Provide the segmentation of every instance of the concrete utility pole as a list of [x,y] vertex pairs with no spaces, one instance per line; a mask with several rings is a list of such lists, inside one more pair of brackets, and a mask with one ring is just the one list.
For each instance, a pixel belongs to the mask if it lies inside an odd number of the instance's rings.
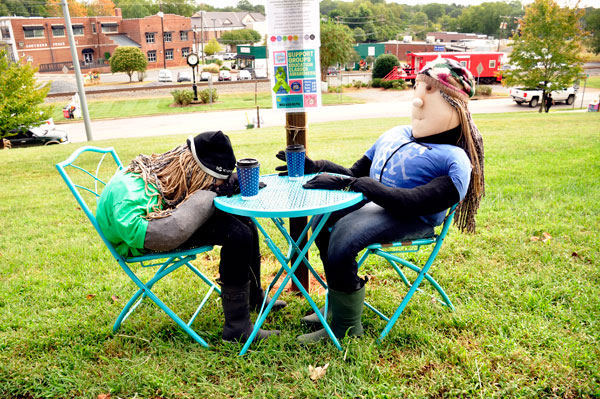
[[86,99],[85,93],[77,51],[76,43],[75,42],[67,2],[66,0],[61,0],[61,6],[63,11],[65,22],[65,26],[70,46],[70,48],[77,86],[80,99],[81,109],[85,127],[87,141],[93,141],[89,114]]
[[166,69],[166,54],[165,47],[164,28],[164,14],[162,11],[162,3],[160,3],[160,12],[157,14],[160,16],[161,20],[161,31],[162,43],[163,63],[163,69]]
[[205,11],[201,11],[200,13],[201,21],[201,54],[202,64],[206,63],[205,62],[204,45],[204,17]]

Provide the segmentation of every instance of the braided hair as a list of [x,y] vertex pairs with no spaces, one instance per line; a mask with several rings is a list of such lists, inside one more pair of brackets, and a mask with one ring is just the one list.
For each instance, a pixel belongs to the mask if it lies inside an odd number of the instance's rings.
[[465,151],[470,160],[472,168],[470,183],[465,197],[457,207],[454,220],[455,225],[462,231],[474,233],[476,225],[475,219],[481,200],[485,193],[484,168],[484,150],[482,136],[473,121],[467,106],[468,99],[475,94],[474,80],[472,74],[455,60],[438,58],[427,64],[419,73],[416,80],[425,82],[440,90],[442,97],[457,111],[461,128],[461,136],[457,145]]
[[[174,209],[197,190],[213,188],[217,179],[203,171],[193,157],[187,145],[181,145],[165,153],[148,155],[141,154],[132,160],[126,171],[135,174],[145,182],[145,190],[150,199],[147,205],[147,212],[145,218],[149,220],[167,217]],[[159,198],[153,206],[154,198]]]

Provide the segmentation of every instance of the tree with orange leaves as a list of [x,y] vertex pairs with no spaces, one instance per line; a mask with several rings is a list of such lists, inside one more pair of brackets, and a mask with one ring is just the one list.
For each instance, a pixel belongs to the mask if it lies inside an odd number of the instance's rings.
[[90,2],[87,7],[89,16],[114,16],[115,14],[114,10],[116,5],[110,0],[95,0]]
[[[75,0],[67,0],[69,11],[71,17],[80,17],[87,16],[88,11],[85,5]],[[46,9],[49,17],[62,17],[63,13],[60,0],[47,0],[46,5]]]

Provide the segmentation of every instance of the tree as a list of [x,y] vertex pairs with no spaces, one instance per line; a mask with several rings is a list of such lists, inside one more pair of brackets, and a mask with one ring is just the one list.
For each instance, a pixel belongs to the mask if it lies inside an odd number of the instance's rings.
[[367,40],[365,31],[362,28],[358,27],[354,29],[353,34],[353,35],[355,42],[359,43],[363,43]]
[[146,70],[147,64],[147,60],[142,52],[139,48],[135,47],[123,46],[125,47],[117,47],[110,59],[111,73],[124,72],[129,76],[131,83],[132,79],[132,74],[137,71],[142,72]]
[[48,108],[43,106],[44,100],[50,89],[49,84],[42,86],[38,85],[34,75],[37,69],[28,64],[24,65],[10,62],[5,51],[0,48],[0,87],[3,87],[0,91],[0,139],[7,136],[15,134],[10,132],[21,127],[28,127],[48,118],[47,112]]
[[244,44],[252,44],[258,42],[262,39],[261,35],[256,31],[252,29],[242,29],[240,30],[236,30],[224,32],[221,38],[222,42],[233,47]]
[[[513,36],[514,42],[510,62],[516,68],[503,72],[503,84],[510,86],[522,86],[542,89],[544,100],[547,92],[570,86],[582,71],[583,60],[581,56],[582,46],[581,42],[583,34],[579,24],[583,11],[576,8],[562,8],[553,0],[535,0],[527,9],[521,24],[521,34]],[[540,105],[539,112],[542,112],[543,100]]]
[[[75,0],[67,0],[69,11],[71,17],[80,17],[87,16],[87,9],[85,5]],[[46,4],[46,8],[48,15],[52,17],[63,17],[64,15],[62,9],[60,0],[48,0]]]
[[114,16],[115,14],[114,10],[116,5],[110,0],[95,0],[90,2],[87,7],[89,16]]
[[588,45],[590,52],[596,54],[600,54],[600,9],[588,7],[586,11],[584,20],[585,28],[590,34]]
[[355,52],[353,48],[354,41],[352,32],[346,25],[338,24],[331,22],[321,22],[320,29],[320,36],[321,42],[320,57],[321,79],[326,82],[328,67],[339,63],[342,64],[350,60]]
[[394,66],[399,66],[400,62],[396,56],[392,54],[381,54],[376,58],[372,73],[372,79],[378,78],[382,78],[386,76],[392,70]]
[[212,38],[204,47],[204,53],[210,56],[222,50],[221,46],[215,38]]

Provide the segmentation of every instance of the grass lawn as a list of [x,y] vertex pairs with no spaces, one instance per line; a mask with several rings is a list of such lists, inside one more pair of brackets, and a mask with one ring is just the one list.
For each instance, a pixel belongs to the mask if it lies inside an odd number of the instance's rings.
[[[587,79],[586,86],[588,88],[593,88],[600,89],[600,76],[592,76]],[[583,85],[583,82],[580,82],[580,85]]]
[[[237,93],[235,94],[220,94],[217,102],[213,104],[207,104],[182,107],[170,107],[173,102],[173,97],[140,98],[107,100],[88,101],[88,110],[92,119],[118,118],[149,115],[179,113],[255,108],[255,93]],[[361,103],[364,101],[343,94],[340,101],[340,94],[333,94],[323,93],[322,100],[324,105]],[[257,103],[262,108],[272,108],[271,97],[269,93],[262,92],[257,94]],[[62,105],[52,104],[51,116],[56,121],[65,121],[62,112]]]
[[[431,300],[429,287],[415,296],[382,345],[375,341],[384,323],[368,310],[363,314],[364,338],[343,340],[341,353],[329,342],[306,347],[296,343],[295,336],[306,332],[298,320],[310,309],[305,301],[291,293],[283,293],[290,306],[267,319],[266,327],[282,329],[281,336],[256,346],[243,358],[236,356],[241,345],[221,343],[220,334],[223,317],[219,301],[214,297],[193,325],[212,346],[208,349],[200,347],[152,304],[141,305],[116,334],[111,331],[114,320],[135,288],[108,253],[55,170],[54,164],[67,158],[80,144],[2,151],[0,175],[0,393],[0,397],[33,398],[95,398],[107,393],[112,398],[397,398],[492,398],[600,398],[600,164],[600,145],[598,113],[545,113],[474,115],[486,142],[486,196],[479,211],[477,235],[462,234],[452,227],[432,272],[457,307],[453,313]],[[348,166],[362,155],[384,130],[409,120],[386,118],[310,125],[308,136],[312,158],[327,158]],[[230,133],[238,157],[255,156],[260,160],[263,173],[273,172],[278,163],[273,155],[285,145],[285,133],[281,127]],[[388,312],[405,292],[382,261],[371,260],[363,271],[373,276],[367,286],[368,299]],[[114,146],[125,164],[140,152],[161,152],[185,141],[184,135],[94,142],[100,146]],[[176,308],[183,308],[190,316],[201,286],[186,272],[177,272],[157,290]],[[218,250],[197,262],[210,276],[217,277]],[[263,245],[264,281],[275,273],[275,258]],[[315,382],[309,378],[308,367],[329,364],[326,375]],[[318,254],[313,250],[310,258],[320,270]],[[549,234],[548,241],[531,239]]]

